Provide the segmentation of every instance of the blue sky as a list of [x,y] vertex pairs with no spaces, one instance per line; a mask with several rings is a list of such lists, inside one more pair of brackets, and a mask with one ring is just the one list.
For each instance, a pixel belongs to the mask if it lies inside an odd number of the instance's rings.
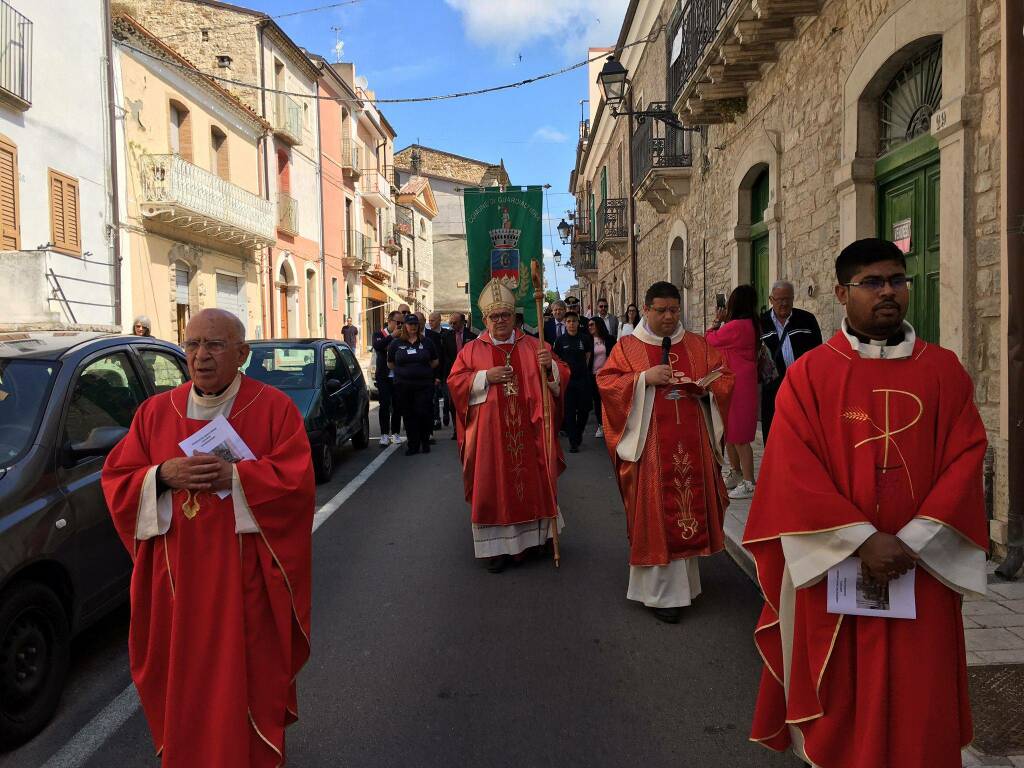
[[[349,6],[280,19],[279,23],[301,46],[334,61],[335,33],[331,26],[340,26],[344,61],[352,61],[380,99],[426,96],[482,88],[520,80],[558,69],[586,58],[586,47],[615,44],[627,0],[362,0]],[[415,142],[494,163],[503,158],[514,185],[551,184],[546,198],[552,220],[544,233],[548,254],[557,247],[567,256],[568,246],[562,246],[553,227],[574,203],[568,193],[568,177],[574,163],[581,98],[587,97],[586,67],[572,72],[515,90],[448,101],[405,105],[380,105],[397,132],[396,150]],[[239,0],[272,16],[322,5],[326,0]],[[557,286],[564,292],[574,278],[564,267],[557,271]],[[552,260],[545,259],[549,286],[553,288]]]

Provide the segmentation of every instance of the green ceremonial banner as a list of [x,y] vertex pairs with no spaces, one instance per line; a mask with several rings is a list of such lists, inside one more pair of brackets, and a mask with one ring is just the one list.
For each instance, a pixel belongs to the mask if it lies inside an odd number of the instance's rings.
[[531,276],[531,265],[534,260],[542,260],[542,186],[505,188],[504,192],[496,188],[464,189],[464,198],[469,274],[469,287],[472,310],[472,327],[480,329],[485,327],[477,302],[480,292],[492,278],[501,278],[516,296],[517,311],[523,312],[526,326],[537,327],[536,308]]

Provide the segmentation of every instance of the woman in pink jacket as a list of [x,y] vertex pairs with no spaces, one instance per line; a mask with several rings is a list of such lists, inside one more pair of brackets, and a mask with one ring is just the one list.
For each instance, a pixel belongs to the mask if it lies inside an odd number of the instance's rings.
[[[755,435],[758,413],[757,349],[759,334],[756,291],[752,285],[740,285],[732,291],[724,310],[719,310],[716,321],[706,335],[707,341],[724,353],[728,367],[735,374],[735,385],[729,409],[725,439],[731,469],[726,481],[731,488],[729,498],[737,499],[752,498],[754,491],[753,442]],[[742,474],[742,479],[736,476],[737,466]]]

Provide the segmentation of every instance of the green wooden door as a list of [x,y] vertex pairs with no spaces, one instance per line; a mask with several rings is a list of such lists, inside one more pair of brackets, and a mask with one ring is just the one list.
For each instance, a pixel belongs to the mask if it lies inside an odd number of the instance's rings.
[[934,343],[939,343],[939,205],[940,179],[938,158],[933,152],[903,167],[895,169],[880,179],[878,188],[880,237],[898,242],[906,253],[907,273],[914,278],[907,318],[921,338]]
[[769,276],[769,240],[767,234],[751,240],[751,255],[752,259],[751,270],[751,276],[752,284],[757,293],[758,308],[760,313],[767,309],[769,288],[768,284]]

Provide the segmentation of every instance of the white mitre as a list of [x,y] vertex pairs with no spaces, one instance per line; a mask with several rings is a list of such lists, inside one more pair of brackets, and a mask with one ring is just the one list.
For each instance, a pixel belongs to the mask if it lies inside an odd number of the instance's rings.
[[496,310],[504,310],[515,313],[516,302],[514,293],[499,279],[493,279],[485,285],[478,299],[478,305],[484,318]]

